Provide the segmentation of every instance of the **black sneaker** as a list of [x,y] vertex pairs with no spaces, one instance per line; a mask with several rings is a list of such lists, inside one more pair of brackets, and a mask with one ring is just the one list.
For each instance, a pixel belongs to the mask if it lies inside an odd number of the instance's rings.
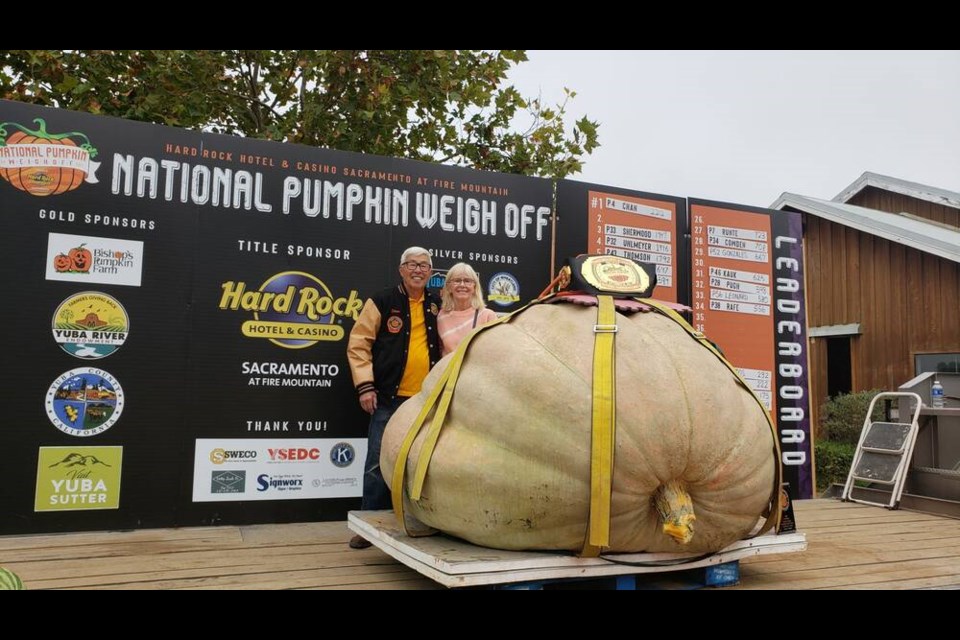
[[348,544],[350,548],[355,549],[364,549],[372,546],[372,543],[359,535],[354,535],[350,540]]

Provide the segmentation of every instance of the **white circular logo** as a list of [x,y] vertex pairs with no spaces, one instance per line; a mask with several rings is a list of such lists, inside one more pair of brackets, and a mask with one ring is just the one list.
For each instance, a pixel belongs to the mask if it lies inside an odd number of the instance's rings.
[[520,300],[519,291],[519,282],[512,274],[505,272],[498,272],[493,275],[489,281],[488,286],[488,300],[502,307],[510,306]]
[[129,319],[126,311],[119,301],[104,293],[93,291],[87,291],[67,297],[58,307],[54,314],[52,322],[52,331],[55,340],[64,351],[78,358],[89,360],[102,358],[111,354],[124,344],[129,333]]
[[55,427],[70,435],[81,437],[93,436],[104,432],[117,422],[122,412],[124,404],[123,391],[118,381],[109,373],[101,369],[92,367],[83,367],[68,371],[59,376],[50,386],[46,395],[45,408],[48,416]]

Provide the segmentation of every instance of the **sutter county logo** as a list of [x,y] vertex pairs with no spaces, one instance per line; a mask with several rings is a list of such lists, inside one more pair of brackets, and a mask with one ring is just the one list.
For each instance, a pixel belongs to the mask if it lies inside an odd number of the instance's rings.
[[99,359],[111,354],[124,344],[127,338],[129,329],[129,319],[124,307],[114,298],[106,294],[93,291],[87,291],[70,296],[59,305],[53,316],[52,327],[54,339],[64,351],[78,358],[85,359]]
[[8,122],[0,124],[0,177],[18,189],[36,196],[58,195],[75,189],[85,181],[92,184],[97,183],[95,173],[100,164],[90,161],[99,154],[85,134],[77,132],[54,134],[47,132],[45,120],[37,118],[32,121],[38,125],[37,131],[16,123]]
[[508,306],[520,300],[519,291],[519,282],[512,274],[505,272],[494,273],[488,284],[488,300],[504,307]]
[[124,405],[123,391],[118,381],[109,373],[101,369],[84,367],[65,372],[52,383],[47,392],[45,403],[47,415],[56,428],[70,435],[84,437],[96,435],[107,430],[120,418]]
[[253,312],[254,319],[243,322],[241,329],[244,336],[251,338],[265,338],[279,346],[291,349],[299,349],[309,347],[320,341],[340,341],[345,334],[341,319],[348,318],[357,319],[364,302],[355,290],[350,290],[348,297],[336,297],[320,279],[306,272],[292,271],[273,275],[256,290],[248,290],[247,283],[230,281],[221,284],[222,293],[219,303],[219,309],[232,311],[241,310]]

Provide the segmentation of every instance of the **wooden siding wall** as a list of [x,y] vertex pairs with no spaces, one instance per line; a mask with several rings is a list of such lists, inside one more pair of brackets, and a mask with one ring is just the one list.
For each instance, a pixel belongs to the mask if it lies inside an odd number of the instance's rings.
[[[809,327],[841,324],[860,323],[862,334],[851,338],[851,360],[853,391],[874,389],[893,390],[914,376],[913,356],[918,352],[960,351],[960,264],[830,222],[804,213],[807,311]],[[810,382],[812,425],[819,425],[819,408],[827,398],[826,339],[810,339]]]
[[875,187],[866,187],[847,202],[849,204],[886,212],[895,213],[906,212],[922,218],[960,228],[960,209],[946,206],[879,189]]

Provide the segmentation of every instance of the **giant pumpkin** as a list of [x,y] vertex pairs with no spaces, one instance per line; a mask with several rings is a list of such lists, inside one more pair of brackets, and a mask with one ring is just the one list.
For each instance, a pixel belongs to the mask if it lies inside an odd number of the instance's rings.
[[[582,550],[590,511],[592,368],[596,308],[565,304],[537,304],[505,323],[481,331],[470,343],[418,502],[404,498],[405,512],[430,526],[479,545],[505,549]],[[764,410],[721,360],[672,319],[653,312],[616,315],[616,422],[608,552],[714,552],[751,533],[770,505],[777,480],[776,444]],[[428,374],[421,393],[402,405],[388,424],[382,444],[381,467],[389,484],[401,443],[449,361],[449,355]],[[406,467],[405,496],[409,494],[426,429],[413,442]]]

